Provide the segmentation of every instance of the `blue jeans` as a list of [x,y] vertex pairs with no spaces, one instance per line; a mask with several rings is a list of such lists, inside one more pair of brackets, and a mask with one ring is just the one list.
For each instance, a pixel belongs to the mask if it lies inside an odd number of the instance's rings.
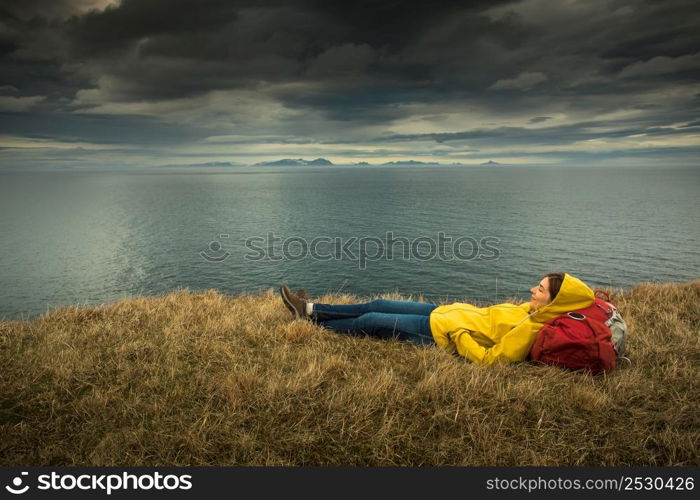
[[420,344],[434,344],[429,322],[430,314],[437,306],[430,303],[378,299],[367,303],[346,305],[335,305],[314,303],[312,319],[321,325],[337,332],[359,335],[363,334],[384,339],[396,338]]

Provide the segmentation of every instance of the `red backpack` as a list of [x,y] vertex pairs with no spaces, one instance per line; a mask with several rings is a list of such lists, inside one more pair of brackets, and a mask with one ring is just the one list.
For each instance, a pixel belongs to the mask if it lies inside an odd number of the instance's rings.
[[616,365],[616,359],[624,355],[624,344],[626,332],[626,326],[614,304],[597,296],[591,306],[564,314],[546,323],[539,332],[530,352],[530,358],[533,362],[550,364],[572,370],[584,370],[596,374],[612,371]]

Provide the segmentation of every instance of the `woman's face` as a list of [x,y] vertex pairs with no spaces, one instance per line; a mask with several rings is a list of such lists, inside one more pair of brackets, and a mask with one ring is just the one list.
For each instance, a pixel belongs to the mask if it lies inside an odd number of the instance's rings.
[[534,287],[530,289],[531,295],[531,299],[530,304],[532,309],[537,309],[549,303],[551,299],[549,287],[549,281],[546,277],[541,280],[539,284]]

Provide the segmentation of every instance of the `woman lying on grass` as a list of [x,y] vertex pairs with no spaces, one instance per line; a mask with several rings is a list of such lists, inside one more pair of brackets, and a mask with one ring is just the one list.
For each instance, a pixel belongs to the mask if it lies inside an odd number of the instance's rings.
[[594,300],[594,291],[574,276],[564,273],[552,273],[544,276],[538,285],[532,288],[530,302],[518,305],[505,303],[482,308],[467,303],[456,303],[439,306],[429,303],[389,300],[382,299],[360,304],[336,305],[313,303],[293,293],[285,285],[279,289],[285,305],[294,315],[311,320],[334,331],[356,335],[368,335],[384,339],[395,338],[420,344],[436,344],[442,348],[459,354],[478,364],[486,365],[498,362],[515,362],[525,360],[531,347],[544,323],[567,312],[590,306]]

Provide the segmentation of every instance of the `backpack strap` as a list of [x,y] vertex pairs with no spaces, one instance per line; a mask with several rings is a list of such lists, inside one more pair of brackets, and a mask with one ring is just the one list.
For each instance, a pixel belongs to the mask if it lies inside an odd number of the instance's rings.
[[595,300],[594,305],[606,313],[607,319],[610,319],[613,315],[612,303],[601,298],[597,296],[597,300]]

